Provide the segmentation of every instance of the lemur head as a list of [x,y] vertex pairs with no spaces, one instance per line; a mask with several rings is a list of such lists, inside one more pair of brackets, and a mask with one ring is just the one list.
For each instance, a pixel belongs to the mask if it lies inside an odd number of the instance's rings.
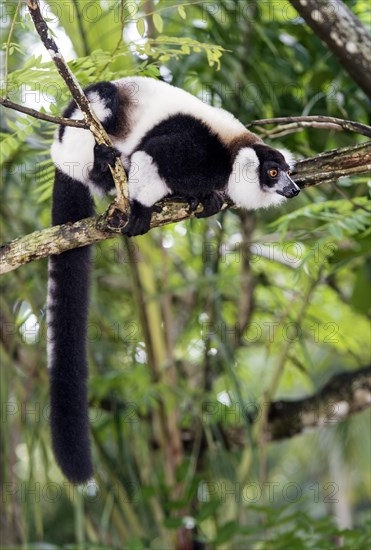
[[241,206],[250,209],[273,206],[281,203],[287,198],[291,198],[299,194],[300,189],[290,177],[290,170],[294,165],[290,152],[285,150],[281,152],[262,143],[257,143],[250,146],[241,148],[236,155],[233,166],[233,170],[228,182],[227,191],[232,200]]

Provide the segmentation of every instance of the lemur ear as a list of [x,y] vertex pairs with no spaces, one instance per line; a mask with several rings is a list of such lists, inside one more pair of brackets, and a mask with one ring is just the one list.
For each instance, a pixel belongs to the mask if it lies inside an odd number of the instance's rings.
[[292,171],[297,161],[294,157],[294,155],[291,151],[286,148],[277,148],[278,151],[284,156],[287,163]]

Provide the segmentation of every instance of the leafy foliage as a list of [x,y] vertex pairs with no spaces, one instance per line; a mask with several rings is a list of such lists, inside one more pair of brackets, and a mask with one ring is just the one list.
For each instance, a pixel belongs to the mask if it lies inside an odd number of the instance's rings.
[[[248,418],[261,419],[267,390],[276,398],[298,398],[316,391],[336,372],[361,367],[369,361],[370,269],[368,185],[364,178],[356,177],[306,191],[278,211],[263,211],[254,215],[228,211],[215,218],[176,224],[129,242],[115,240],[101,243],[94,248],[94,275],[89,333],[91,420],[96,469],[95,481],[80,489],[63,481],[50,452],[45,324],[46,262],[34,262],[2,278],[1,331],[3,370],[1,393],[3,408],[1,477],[7,526],[2,525],[5,544],[39,548],[68,544],[82,548],[175,548],[181,532],[208,548],[294,549],[309,548],[366,548],[368,543],[367,502],[369,495],[369,415],[364,413],[341,424],[267,445],[260,434],[258,421],[252,429]],[[165,78],[246,121],[273,115],[325,114],[367,122],[367,99],[287,3],[244,2],[129,2],[94,0],[69,3],[45,2],[46,16],[80,84],[134,74]],[[2,227],[6,241],[48,225],[53,171],[48,152],[54,129],[51,125],[9,110],[1,130],[3,178]],[[8,46],[8,92],[10,99],[58,115],[70,97],[39,42],[25,12],[21,10]],[[271,144],[288,146],[300,157],[362,141],[359,135],[307,129]],[[6,0],[7,23],[0,30],[5,45],[16,4]],[[248,445],[226,443],[224,428],[234,430]],[[367,2],[348,2],[363,20]],[[101,211],[107,202],[97,202]]]

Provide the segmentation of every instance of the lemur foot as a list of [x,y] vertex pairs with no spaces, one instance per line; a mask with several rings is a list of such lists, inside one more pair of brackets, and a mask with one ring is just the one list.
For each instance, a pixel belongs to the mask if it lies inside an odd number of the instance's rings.
[[131,211],[129,220],[126,226],[122,229],[122,233],[130,237],[144,234],[148,232],[150,228],[150,224],[152,213],[155,209],[152,207],[146,207],[134,199],[131,203]]
[[172,200],[184,202],[188,203],[189,212],[192,213],[196,210],[201,201],[199,198],[187,196],[179,194],[170,194],[166,197]]
[[200,199],[193,197],[189,197],[186,199],[189,206],[189,210],[191,213],[196,211],[197,208],[200,203]]
[[203,218],[211,216],[219,212],[224,201],[222,195],[215,191],[207,195],[200,200],[203,206],[203,211],[194,215],[198,218]]

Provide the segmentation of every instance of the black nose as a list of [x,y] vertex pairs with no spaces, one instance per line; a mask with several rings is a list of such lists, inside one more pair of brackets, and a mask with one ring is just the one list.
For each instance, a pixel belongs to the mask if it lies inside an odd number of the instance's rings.
[[293,197],[298,195],[300,191],[301,190],[297,187],[291,186],[290,187],[286,187],[283,189],[283,193],[285,197],[289,198],[293,198]]

